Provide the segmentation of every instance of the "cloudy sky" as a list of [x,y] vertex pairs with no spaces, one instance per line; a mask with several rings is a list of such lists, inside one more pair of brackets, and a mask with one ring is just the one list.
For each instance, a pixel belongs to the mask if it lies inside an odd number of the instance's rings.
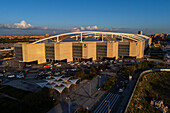
[[57,34],[63,32],[77,31],[84,30],[100,30],[105,31],[124,32],[137,33],[138,30],[143,30],[145,34],[162,33],[170,33],[170,14],[169,16],[170,8],[170,1],[168,0],[116,0],[57,0],[0,0],[1,7],[0,8],[0,35],[11,34],[30,34],[28,35],[35,34],[42,34],[42,35],[47,33],[52,34]]

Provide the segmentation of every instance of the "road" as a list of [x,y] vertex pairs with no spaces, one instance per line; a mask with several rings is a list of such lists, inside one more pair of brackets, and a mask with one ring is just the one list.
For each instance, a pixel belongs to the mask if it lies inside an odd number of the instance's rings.
[[119,94],[108,93],[108,94],[103,100],[99,106],[95,109],[94,113],[100,113],[113,112],[113,110],[112,110],[118,100],[120,96]]
[[129,83],[121,96],[122,96],[122,101],[118,103],[117,107],[114,109],[116,113],[123,113],[126,107],[130,97],[132,93],[137,81],[140,74],[141,73],[136,73],[138,74],[133,75],[133,80],[129,82]]

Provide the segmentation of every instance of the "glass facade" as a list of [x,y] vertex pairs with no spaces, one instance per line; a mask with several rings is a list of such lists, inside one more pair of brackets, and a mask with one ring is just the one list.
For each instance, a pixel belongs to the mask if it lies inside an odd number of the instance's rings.
[[107,43],[97,43],[96,46],[96,53],[97,59],[104,58],[102,57],[107,57]]
[[82,58],[82,43],[73,43],[73,58]]
[[23,58],[22,47],[15,47],[14,49],[15,57],[18,61],[19,60],[23,61]]
[[118,56],[129,56],[129,53],[130,43],[126,42],[128,43],[121,42],[123,43],[119,42],[118,49]]
[[54,55],[55,57],[54,49],[54,45],[46,45],[45,47],[45,51],[46,59],[55,59],[55,58]]

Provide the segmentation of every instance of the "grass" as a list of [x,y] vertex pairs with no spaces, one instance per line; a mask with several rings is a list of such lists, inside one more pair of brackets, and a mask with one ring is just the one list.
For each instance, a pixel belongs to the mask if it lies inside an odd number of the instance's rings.
[[128,109],[128,113],[161,113],[161,111],[156,109],[152,106],[151,107],[150,102],[154,97],[154,99],[158,99],[163,100],[166,105],[170,106],[170,96],[169,98],[170,92],[170,76],[170,72],[153,72],[151,73],[150,73],[143,75],[139,81],[139,82],[136,89],[131,101],[131,102]]

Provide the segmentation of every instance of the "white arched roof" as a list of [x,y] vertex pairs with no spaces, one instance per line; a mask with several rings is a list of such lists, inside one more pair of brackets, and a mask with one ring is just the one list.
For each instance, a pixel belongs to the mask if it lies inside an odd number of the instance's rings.
[[68,36],[73,35],[78,36],[78,33],[81,37],[84,33],[85,35],[92,34],[96,34],[94,35],[98,34],[103,36],[104,35],[114,35],[121,36],[121,37],[129,39],[133,41],[141,41],[149,39],[150,37],[144,35],[134,34],[126,33],[122,33],[108,32],[94,31],[80,31],[78,32],[73,32],[60,34],[48,37],[49,38],[45,38],[32,43],[33,44],[40,43],[38,42],[44,41],[50,39],[51,39],[62,36],[66,36],[70,35]]

